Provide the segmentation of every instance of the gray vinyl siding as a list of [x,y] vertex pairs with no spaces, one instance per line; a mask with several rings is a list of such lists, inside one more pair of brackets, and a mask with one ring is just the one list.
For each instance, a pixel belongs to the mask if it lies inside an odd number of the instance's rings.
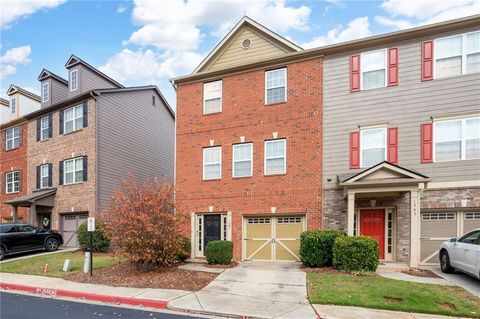
[[95,72],[81,64],[76,65],[68,69],[68,79],[70,82],[70,70],[78,69],[78,89],[74,91],[70,91],[70,88],[68,88],[68,98],[73,97],[77,95],[82,94],[90,90],[96,89],[115,88],[119,88],[111,82]]
[[[432,178],[432,182],[442,182],[476,180],[480,179],[480,160],[469,160],[420,164],[420,124],[431,121],[431,117],[445,116],[463,113],[480,112],[480,73],[472,74],[421,82],[421,41],[448,35],[443,34],[432,38],[396,43],[384,47],[399,47],[399,84],[395,87],[388,87],[350,93],[349,57],[359,51],[324,57],[324,119],[323,150],[324,188],[331,188],[337,186],[337,174],[359,173],[360,169],[349,169],[349,132],[358,131],[358,127],[375,124],[388,124],[388,127],[398,127],[399,165],[419,172]],[[360,52],[378,49],[382,47],[371,47]],[[463,30],[449,34],[458,34],[472,30]]]
[[[153,177],[164,178],[173,183],[174,166],[175,119],[162,103],[160,98],[154,90],[134,91],[102,94],[97,99],[97,112],[98,188],[98,204],[100,208],[105,207],[110,199],[113,189],[121,186],[121,180],[131,173],[140,181]],[[156,105],[152,106],[152,95],[155,95]]]
[[51,83],[51,104],[55,104],[63,101],[67,99],[68,93],[68,86],[63,83],[52,78]]

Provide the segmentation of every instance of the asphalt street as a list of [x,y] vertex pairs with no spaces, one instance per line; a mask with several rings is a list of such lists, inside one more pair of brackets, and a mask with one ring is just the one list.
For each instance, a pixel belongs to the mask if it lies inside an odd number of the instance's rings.
[[19,294],[0,292],[0,319],[91,319],[89,318],[101,319],[142,319],[146,318],[151,319],[200,319],[200,318],[184,315],[140,310],[106,305],[94,304],[41,297]]

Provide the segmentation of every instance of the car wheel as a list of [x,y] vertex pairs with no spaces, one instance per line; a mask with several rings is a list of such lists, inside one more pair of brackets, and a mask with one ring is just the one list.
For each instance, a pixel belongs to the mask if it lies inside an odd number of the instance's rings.
[[0,247],[0,261],[2,261],[5,257],[6,254],[4,248],[2,247]]
[[440,264],[442,272],[446,273],[450,273],[454,272],[454,269],[450,264],[449,256],[447,251],[443,250],[440,254]]
[[45,246],[45,250],[48,251],[55,251],[57,250],[59,245],[59,241],[57,239],[53,238],[49,238],[46,242]]

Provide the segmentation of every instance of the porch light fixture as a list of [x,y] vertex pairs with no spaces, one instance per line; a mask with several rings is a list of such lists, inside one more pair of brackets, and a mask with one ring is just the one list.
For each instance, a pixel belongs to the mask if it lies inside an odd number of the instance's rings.
[[370,200],[370,205],[371,207],[375,207],[376,205],[376,201],[377,200],[374,199]]

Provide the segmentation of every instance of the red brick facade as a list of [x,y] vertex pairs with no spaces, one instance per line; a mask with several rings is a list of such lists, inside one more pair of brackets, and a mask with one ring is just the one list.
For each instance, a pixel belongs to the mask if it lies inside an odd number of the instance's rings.
[[[12,206],[4,204],[4,202],[27,194],[27,156],[28,134],[27,122],[25,121],[14,125],[10,125],[7,127],[2,127],[1,132],[0,164],[1,178],[0,207],[1,222],[12,221]],[[21,126],[21,143],[20,147],[6,151],[5,134],[6,129]],[[6,173],[17,170],[20,171],[20,191],[12,194],[6,194]],[[18,218],[26,222],[27,220],[27,213],[28,209],[23,207],[18,207]]]
[[[271,207],[276,207],[276,215],[296,213],[305,214],[308,229],[322,228],[321,198],[322,166],[322,58],[316,58],[284,65],[287,69],[287,85],[288,93],[287,102],[265,106],[265,69],[245,72],[218,78],[223,80],[222,113],[203,115],[203,82],[179,85],[177,89],[176,184],[177,212],[185,216],[184,233],[191,234],[191,213],[208,212],[211,205],[215,212],[231,212],[231,236],[234,246],[234,259],[242,259],[242,220],[244,215],[271,215]],[[286,138],[286,175],[264,176],[264,141],[273,138],[274,131],[281,138]],[[253,177],[232,178],[232,145],[240,142],[241,135],[248,142],[253,142]],[[222,146],[222,176],[220,180],[202,181],[203,157],[203,147],[210,147],[211,139],[215,146]]]

